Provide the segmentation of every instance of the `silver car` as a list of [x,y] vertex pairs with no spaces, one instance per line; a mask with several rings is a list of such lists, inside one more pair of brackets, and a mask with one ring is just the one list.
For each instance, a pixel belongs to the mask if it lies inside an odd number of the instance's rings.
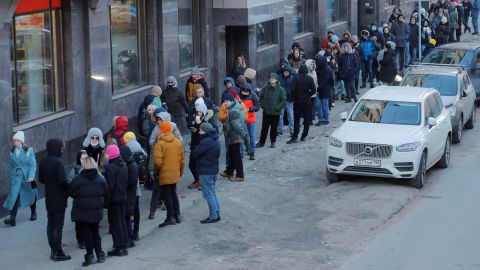
[[413,66],[408,69],[401,83],[402,86],[421,87],[428,87],[437,89],[440,93],[443,104],[450,112],[452,127],[452,141],[457,144],[461,141],[464,128],[470,129],[474,128],[476,112],[476,95],[474,87],[467,72],[463,67],[447,66],[428,66],[421,65]]

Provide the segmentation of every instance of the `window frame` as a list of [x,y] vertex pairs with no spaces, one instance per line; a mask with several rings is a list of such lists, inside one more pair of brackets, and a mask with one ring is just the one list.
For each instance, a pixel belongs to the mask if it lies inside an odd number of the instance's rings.
[[[270,46],[278,45],[279,43],[279,26],[278,19],[274,19],[272,20],[266,21],[255,24],[256,50],[261,50]],[[258,28],[260,24],[265,24],[267,23],[272,24],[271,27],[271,40],[272,40],[269,44],[268,40],[265,44],[258,45],[258,39],[259,41],[258,34]]]
[[[299,0],[302,1],[302,15],[301,19],[302,25],[302,31],[298,32],[295,30],[298,30],[294,26],[293,19],[292,22],[292,27],[294,36],[298,36],[307,33],[311,33],[313,32],[314,24],[314,8],[315,4],[313,0]],[[292,10],[295,10],[298,6],[298,0],[290,0],[294,2],[292,2]],[[295,17],[296,13],[294,12],[292,13],[293,17]]]
[[[147,42],[146,23],[146,19],[145,0],[134,0],[136,5],[136,10],[137,12],[136,17],[137,21],[136,22],[137,38],[136,42],[137,46],[137,59],[138,79],[139,81],[137,85],[121,88],[115,91],[114,86],[114,81],[113,79],[114,75],[113,54],[112,25],[112,20],[111,5],[109,6],[110,34],[110,51],[111,73],[111,85],[112,96],[120,95],[125,93],[142,87],[148,84],[147,76],[148,72],[147,57]],[[113,2],[116,0],[112,0],[112,4]]]
[[[182,67],[180,63],[181,60],[179,56],[179,70],[181,74],[189,72],[193,67],[200,67],[204,66],[205,60],[204,53],[204,45],[202,41],[202,36],[204,32],[204,24],[202,21],[202,4],[200,1],[190,0],[186,0],[190,2],[191,8],[190,17],[191,15],[192,29],[192,65],[188,67]],[[179,52],[180,50],[180,34],[178,38]],[[180,14],[181,13],[177,12],[178,21],[180,21]],[[178,25],[178,29],[180,32],[180,22]]]
[[[11,54],[10,65],[13,65],[13,73],[11,85],[12,97],[13,122],[15,126],[27,124],[68,110],[68,95],[66,87],[65,75],[65,71],[62,69],[62,77],[61,81],[64,100],[63,101],[63,108],[59,108],[58,104],[57,87],[57,70],[62,67],[56,64],[64,62],[64,60],[63,25],[63,14],[61,1],[55,0],[49,0],[49,9],[35,9],[24,12],[17,13],[15,12],[12,17],[12,21],[10,29],[11,32],[10,39],[14,46],[10,46]],[[53,112],[46,112],[38,116],[29,118],[22,121],[20,119],[17,90],[18,84],[17,53],[17,41],[16,18],[18,16],[30,15],[48,11],[49,16],[51,37],[50,44],[51,66],[52,64],[51,72],[53,103]],[[56,54],[54,49],[59,49]],[[60,48],[56,47],[60,44]]]
[[[350,1],[342,0],[331,0],[335,2],[333,2],[334,7],[335,7],[335,3],[338,3],[337,10],[336,8],[330,9],[328,2],[326,7],[327,15],[326,20],[327,18],[327,25],[329,25],[337,23],[348,20],[348,12],[342,12],[344,11],[348,11],[350,6]],[[334,16],[338,19],[330,21],[329,20],[331,16],[329,13],[330,10],[334,11]]]

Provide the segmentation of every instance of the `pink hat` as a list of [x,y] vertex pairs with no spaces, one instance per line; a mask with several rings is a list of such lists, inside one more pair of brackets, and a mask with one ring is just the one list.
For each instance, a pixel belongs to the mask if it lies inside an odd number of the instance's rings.
[[113,144],[108,146],[107,145],[106,152],[108,156],[108,160],[111,160],[119,157],[120,155],[120,151],[118,147],[118,146]]

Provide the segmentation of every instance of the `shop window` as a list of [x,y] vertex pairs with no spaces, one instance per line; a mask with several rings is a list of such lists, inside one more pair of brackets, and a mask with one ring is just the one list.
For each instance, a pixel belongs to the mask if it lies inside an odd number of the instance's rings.
[[265,46],[277,43],[276,38],[278,30],[277,28],[277,24],[275,20],[270,20],[272,21],[268,21],[256,24],[256,29],[257,47]]
[[314,4],[312,0],[292,0],[293,15],[292,20],[293,33],[295,34],[307,32],[313,30]]
[[146,58],[144,1],[142,0],[114,0],[111,5],[110,13],[111,19],[112,73],[113,94],[143,85],[146,81]]
[[348,7],[348,2],[344,0],[327,0],[327,24],[329,24],[340,21],[346,20],[348,12],[347,13]]
[[21,0],[18,4],[12,21],[11,36],[11,58],[13,114],[15,123],[21,123],[60,111],[65,109],[65,93],[63,67],[62,28],[61,27],[61,0]]
[[178,5],[178,14],[179,36],[178,35],[179,43],[179,65],[181,71],[185,71],[195,66],[201,66],[201,43],[200,39],[201,35],[200,9],[200,5],[199,1],[187,0],[179,0]]

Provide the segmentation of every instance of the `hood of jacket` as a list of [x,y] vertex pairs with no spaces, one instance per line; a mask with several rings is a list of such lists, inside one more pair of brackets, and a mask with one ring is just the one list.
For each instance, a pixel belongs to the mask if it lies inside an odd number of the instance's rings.
[[82,145],[84,146],[82,147],[87,147],[90,145],[92,136],[97,136],[99,139],[99,145],[101,148],[105,148],[105,144],[102,131],[98,128],[96,128],[94,127],[89,130],[87,135]]
[[298,73],[300,74],[304,74],[304,75],[308,74],[308,69],[306,65],[304,64],[302,64],[299,68],[299,69]]
[[166,82],[165,81],[166,86],[168,81],[173,81],[174,83],[173,87],[171,88],[173,88],[177,87],[178,83],[175,77],[173,76],[168,76]]
[[130,150],[133,153],[138,153],[143,151],[143,150],[139,142],[135,140],[129,140],[126,145]]
[[97,169],[83,169],[85,170],[81,170],[80,174],[87,179],[91,181],[95,180],[99,174],[99,173]]
[[156,96],[151,94],[148,94],[144,99],[143,103],[144,103],[145,106],[147,106],[151,104]]
[[128,118],[125,116],[118,116],[115,122],[115,128],[116,130],[126,132],[128,128]]
[[[282,69],[282,73],[285,71],[289,71],[290,73],[291,74],[287,77],[285,78],[287,78],[293,75],[295,71],[295,69],[287,64],[288,65],[285,65]],[[284,75],[283,74],[280,76],[284,77]]]
[[324,70],[328,65],[326,57],[322,56],[317,56],[315,60],[316,64],[316,69],[319,70]]
[[169,133],[166,133],[159,139],[166,142],[170,142],[169,143],[174,141],[175,137],[171,132],[167,132]]
[[62,153],[63,143],[63,141],[59,139],[55,139],[49,139],[46,144],[46,149],[48,156],[53,156],[60,157]]
[[231,82],[233,88],[235,85],[235,83],[232,77],[227,76],[227,77],[224,78],[224,86],[227,81],[230,82]]
[[279,65],[281,67],[288,66],[289,64],[288,65],[288,61],[285,57],[281,57],[283,58],[280,58]]
[[209,130],[211,131],[207,131],[204,136],[206,137],[204,138],[212,138],[214,140],[218,140],[219,138],[218,132],[215,130]]

